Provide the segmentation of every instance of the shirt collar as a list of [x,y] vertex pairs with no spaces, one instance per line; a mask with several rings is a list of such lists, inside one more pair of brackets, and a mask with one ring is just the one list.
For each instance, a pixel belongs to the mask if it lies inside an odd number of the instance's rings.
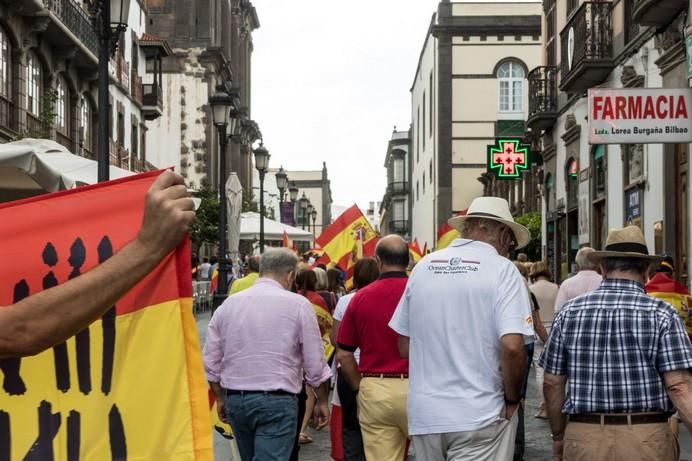
[[391,272],[386,272],[382,274],[378,277],[378,280],[393,278],[407,278],[407,275],[405,271],[389,271]]
[[605,279],[602,283],[600,289],[605,290],[610,290],[629,291],[642,293],[642,294],[646,292],[644,286],[638,282],[630,280],[624,279]]
[[258,277],[255,283],[255,286],[264,284],[273,286],[282,290],[286,289],[280,284],[276,281],[270,278],[264,277]]
[[462,247],[474,243],[479,245],[495,254],[499,254],[494,246],[482,241],[478,240],[473,240],[461,238],[456,238],[450,245],[450,247]]

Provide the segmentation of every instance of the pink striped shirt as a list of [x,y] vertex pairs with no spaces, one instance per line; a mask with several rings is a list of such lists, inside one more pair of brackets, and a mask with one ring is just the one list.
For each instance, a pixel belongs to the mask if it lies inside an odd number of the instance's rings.
[[331,377],[331,372],[324,359],[324,347],[315,315],[310,302],[303,297],[286,290],[270,278],[259,278],[252,287],[229,297],[214,314],[209,324],[203,354],[204,363],[207,379],[211,382],[219,383],[224,389],[269,391],[280,390],[298,394],[301,389],[304,375],[308,384],[315,388]]

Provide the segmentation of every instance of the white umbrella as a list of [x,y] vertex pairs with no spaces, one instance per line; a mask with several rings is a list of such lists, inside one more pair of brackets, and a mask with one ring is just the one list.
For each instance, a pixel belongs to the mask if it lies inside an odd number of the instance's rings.
[[228,227],[228,250],[232,262],[236,260],[238,256],[241,227],[242,197],[243,191],[242,186],[235,172],[231,172],[228,178],[225,186],[226,190],[226,200]]

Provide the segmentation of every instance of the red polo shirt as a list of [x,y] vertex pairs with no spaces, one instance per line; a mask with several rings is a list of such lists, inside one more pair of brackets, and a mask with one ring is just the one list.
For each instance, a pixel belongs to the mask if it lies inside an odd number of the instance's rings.
[[405,272],[389,272],[381,275],[379,279],[366,287],[359,290],[352,299],[340,324],[337,341],[339,347],[348,351],[354,351],[360,347],[360,357],[359,370],[363,373],[408,373],[408,360],[400,357],[398,346],[399,335],[388,326],[395,310],[404,292],[408,280]]

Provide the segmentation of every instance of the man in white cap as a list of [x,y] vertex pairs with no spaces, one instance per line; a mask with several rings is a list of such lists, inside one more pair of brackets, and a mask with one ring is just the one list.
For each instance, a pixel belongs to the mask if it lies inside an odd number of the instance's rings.
[[665,302],[647,295],[644,288],[650,264],[662,258],[650,255],[641,229],[635,226],[610,231],[604,251],[591,252],[589,259],[600,266],[604,280],[598,289],[565,303],[556,318],[540,362],[545,371],[544,390],[553,441],[554,458],[578,461],[604,461],[618,459],[654,459],[662,461],[678,460],[680,449],[667,421],[677,408],[683,422],[692,430],[692,347],[682,322],[674,308]]
[[506,199],[483,197],[473,201],[466,215],[450,219],[448,223],[463,235],[445,249],[429,254],[418,263],[412,273],[403,296],[389,324],[400,336],[401,355],[409,357],[409,383],[408,406],[409,432],[412,436],[416,457],[427,461],[460,460],[507,460],[512,458],[517,425],[517,412],[527,367],[527,357],[523,340],[534,333],[526,283],[508,257],[514,249],[525,247],[530,241],[529,230],[513,221]]

